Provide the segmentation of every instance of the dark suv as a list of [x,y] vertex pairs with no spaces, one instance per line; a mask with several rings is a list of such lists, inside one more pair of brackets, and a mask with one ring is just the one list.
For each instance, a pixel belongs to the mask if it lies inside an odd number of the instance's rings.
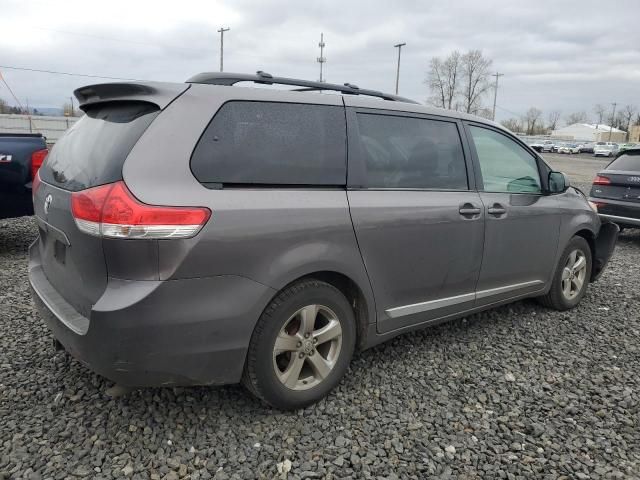
[[[356,349],[366,348],[404,332],[528,297],[537,297],[555,309],[571,309],[582,299],[588,284],[599,276],[612,252],[618,230],[614,224],[601,222],[583,195],[568,185],[565,175],[552,171],[536,153],[497,124],[469,115],[421,106],[405,99],[356,87],[277,78],[261,72],[256,75],[200,74],[183,84],[121,83],[87,86],[74,92],[85,114],[53,148],[33,189],[40,238],[31,246],[29,276],[41,314],[63,347],[95,371],[125,386],[144,386],[243,383],[257,396],[278,408],[296,408],[319,400],[341,380]],[[240,81],[294,86],[294,90],[238,87]]]

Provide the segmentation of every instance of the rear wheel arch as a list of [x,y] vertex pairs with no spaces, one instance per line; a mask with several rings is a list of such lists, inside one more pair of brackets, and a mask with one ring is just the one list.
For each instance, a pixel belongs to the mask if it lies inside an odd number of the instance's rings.
[[322,270],[305,274],[290,281],[276,292],[264,308],[268,308],[271,303],[279,294],[293,285],[302,281],[315,279],[330,284],[343,294],[351,306],[356,322],[357,331],[356,348],[361,350],[366,343],[368,325],[376,319],[374,315],[372,319],[372,312],[376,312],[373,303],[373,299],[368,299],[363,290],[352,278],[345,274],[340,272],[329,270]]

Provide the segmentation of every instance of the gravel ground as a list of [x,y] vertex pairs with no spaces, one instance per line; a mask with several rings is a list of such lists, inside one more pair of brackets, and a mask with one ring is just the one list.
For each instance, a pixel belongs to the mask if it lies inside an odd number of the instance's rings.
[[541,478],[640,478],[640,231],[624,232],[608,271],[589,290],[580,307],[564,314],[547,310],[528,300],[399,338],[357,356],[343,384],[324,401],[303,411],[287,414],[271,410],[251,398],[242,388],[145,389],[112,399],[105,394],[111,385],[62,352],[54,353],[49,332],[40,323],[30,300],[26,272],[26,249],[36,234],[33,219],[25,218],[0,222],[0,478],[13,478],[257,478]]

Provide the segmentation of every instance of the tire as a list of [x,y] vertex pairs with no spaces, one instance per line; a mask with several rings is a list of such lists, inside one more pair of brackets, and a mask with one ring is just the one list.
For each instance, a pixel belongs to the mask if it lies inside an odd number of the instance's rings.
[[[592,254],[588,242],[583,238],[575,235],[568,244],[561,257],[555,272],[550,290],[546,295],[538,298],[539,302],[545,306],[560,311],[568,310],[573,308],[578,305],[586,292],[591,274],[592,266]],[[571,265],[572,262],[577,262],[581,257],[584,258],[585,263],[584,267],[579,270],[574,266],[573,274],[568,276],[567,269],[572,270]],[[582,280],[579,288],[577,288],[576,281]],[[569,288],[567,289],[567,282],[569,282]],[[573,258],[574,252],[577,256]]]
[[[291,285],[280,292],[263,312],[254,330],[249,347],[242,381],[251,393],[266,403],[278,409],[289,410],[302,408],[321,400],[339,383],[349,366],[356,344],[356,322],[353,309],[343,294],[330,284],[314,279],[306,279]],[[276,339],[281,348],[276,349]]]

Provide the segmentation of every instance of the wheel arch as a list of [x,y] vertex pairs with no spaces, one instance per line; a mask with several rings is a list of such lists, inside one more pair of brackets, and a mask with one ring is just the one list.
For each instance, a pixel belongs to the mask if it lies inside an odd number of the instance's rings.
[[348,275],[334,270],[319,270],[307,273],[289,281],[275,293],[273,297],[267,304],[267,308],[271,301],[284,290],[294,284],[304,280],[313,279],[322,281],[331,285],[340,291],[347,299],[352,308],[356,322],[356,329],[357,333],[356,346],[360,350],[366,345],[368,326],[376,321],[374,300],[372,296],[368,296],[360,285]]

